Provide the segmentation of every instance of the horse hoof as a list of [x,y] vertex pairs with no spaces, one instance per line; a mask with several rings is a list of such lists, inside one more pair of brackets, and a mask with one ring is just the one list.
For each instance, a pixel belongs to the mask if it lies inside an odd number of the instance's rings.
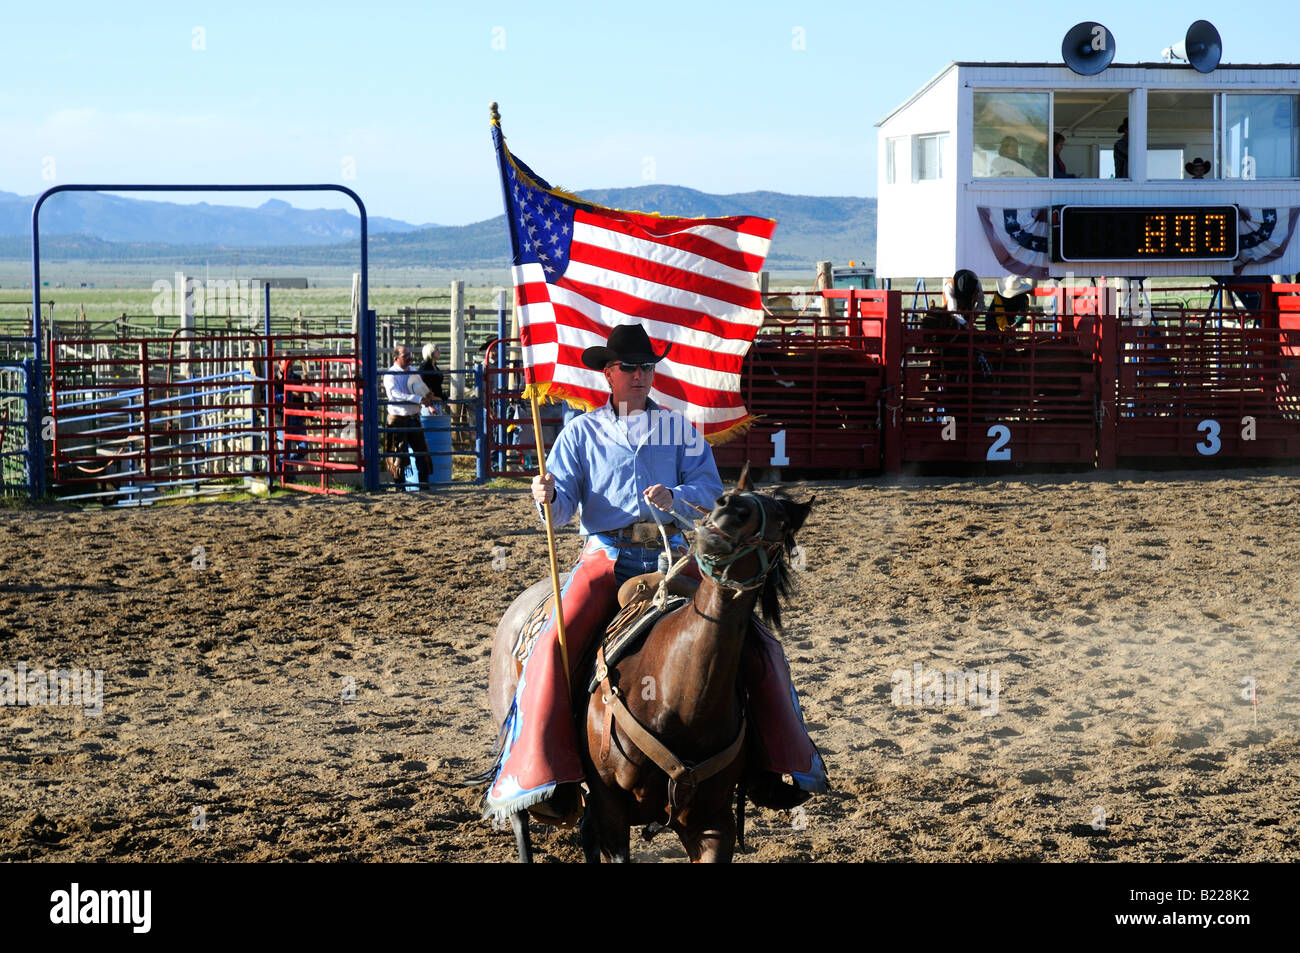
[[658,834],[667,829],[667,825],[664,825],[657,822],[652,822],[644,827],[642,831],[642,836],[645,841],[650,841]]

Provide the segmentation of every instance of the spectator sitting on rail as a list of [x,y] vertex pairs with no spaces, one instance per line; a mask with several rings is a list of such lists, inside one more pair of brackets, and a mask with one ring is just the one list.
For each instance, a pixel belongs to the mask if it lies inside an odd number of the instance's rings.
[[423,360],[418,369],[420,377],[434,399],[434,404],[421,406],[421,415],[437,415],[446,413],[445,403],[446,395],[444,384],[444,375],[439,366],[441,353],[439,344],[425,343],[422,352]]
[[978,276],[970,269],[961,269],[943,283],[943,295],[947,312],[952,314],[959,326],[965,328],[968,320],[960,312],[972,313],[983,305],[983,290]]
[[387,398],[387,424],[389,431],[385,436],[385,465],[396,482],[402,482],[406,467],[407,454],[414,456],[420,486],[427,484],[431,471],[431,462],[419,418],[421,406],[431,406],[436,398],[430,393],[418,374],[410,371],[412,356],[410,349],[399,345],[393,352],[393,363],[384,377],[384,387]]
[[999,287],[992,295],[991,301],[984,318],[984,331],[1004,331],[1024,325],[1029,313],[1036,285],[1033,279],[1009,274],[1000,282]]
[[[969,335],[965,333],[971,329],[969,318],[983,306],[983,290],[979,277],[970,269],[961,269],[943,283],[945,308],[930,308],[922,318],[920,327],[925,331],[947,331],[951,333],[927,335],[929,345],[935,348],[939,387],[943,389],[964,379],[968,360]],[[974,357],[982,377],[988,378],[991,374],[988,362],[982,352],[975,350]]]

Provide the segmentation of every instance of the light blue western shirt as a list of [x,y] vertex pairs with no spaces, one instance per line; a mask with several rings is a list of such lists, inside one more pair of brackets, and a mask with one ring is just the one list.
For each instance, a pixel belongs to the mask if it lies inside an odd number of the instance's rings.
[[[697,429],[681,415],[647,400],[645,417],[638,422],[636,414],[620,418],[609,403],[572,420],[561,431],[547,458],[547,472],[554,476],[556,496],[551,505],[554,525],[566,525],[580,509],[580,531],[585,535],[613,532],[637,522],[672,522],[675,517],[687,529],[704,514],[686,504],[701,507],[707,513],[724,490],[709,446]],[[641,493],[657,483],[666,487],[674,494],[671,515],[649,504]]]

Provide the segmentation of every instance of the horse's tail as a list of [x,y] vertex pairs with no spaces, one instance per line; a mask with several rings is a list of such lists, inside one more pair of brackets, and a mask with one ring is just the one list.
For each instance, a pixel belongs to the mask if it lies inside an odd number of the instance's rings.
[[501,765],[507,732],[515,711],[515,703],[513,700],[511,706],[503,722],[492,750],[489,755],[491,763],[485,770],[479,773],[465,778],[456,783],[460,787],[472,788],[489,784],[494,780]]

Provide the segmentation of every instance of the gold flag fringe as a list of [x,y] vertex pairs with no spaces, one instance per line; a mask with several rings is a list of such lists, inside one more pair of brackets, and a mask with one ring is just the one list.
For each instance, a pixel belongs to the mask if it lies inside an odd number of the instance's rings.
[[[538,401],[562,402],[576,409],[589,412],[596,407],[585,399],[570,395],[561,384],[553,382],[538,382],[526,385],[521,394],[522,400],[530,400],[535,396]],[[748,413],[744,418],[724,430],[718,431],[705,437],[710,446],[719,446],[745,434],[762,418]]]
[[719,446],[747,433],[761,418],[754,415],[748,415],[726,429],[705,437],[710,446]]

